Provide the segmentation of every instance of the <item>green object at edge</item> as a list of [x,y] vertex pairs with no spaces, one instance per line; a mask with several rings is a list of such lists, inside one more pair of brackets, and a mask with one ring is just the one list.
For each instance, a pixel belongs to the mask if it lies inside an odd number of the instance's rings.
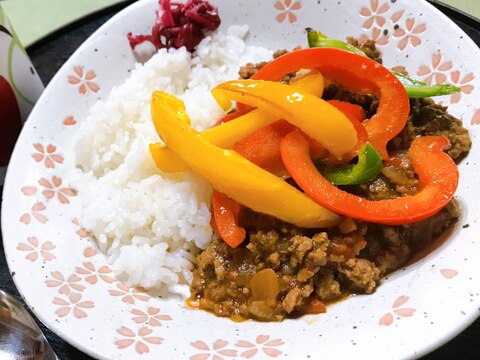
[[[410,78],[410,77],[397,72],[392,72],[401,82],[410,98],[423,98],[444,95],[449,95],[461,91],[460,88],[450,84],[436,84],[432,85]],[[310,48],[316,47],[323,48],[334,48],[354,53],[361,56],[367,57],[365,53],[354,46],[340,40],[328,38],[328,37],[319,31],[315,31],[310,28],[306,28],[307,34],[308,44]]]
[[382,157],[371,144],[367,143],[360,148],[358,152],[358,160],[357,164],[351,165],[337,165],[321,166],[320,171],[324,177],[334,185],[352,185],[361,184],[373,179],[380,173],[383,167]]

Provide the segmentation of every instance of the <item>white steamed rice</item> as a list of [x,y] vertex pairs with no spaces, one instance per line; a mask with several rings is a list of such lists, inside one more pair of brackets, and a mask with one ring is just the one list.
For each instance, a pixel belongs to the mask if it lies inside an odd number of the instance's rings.
[[143,65],[137,64],[135,69],[123,84],[113,89],[105,101],[98,101],[92,108],[88,117],[81,127],[75,147],[77,165],[82,171],[76,181],[82,206],[81,225],[92,232],[98,243],[99,248],[108,256],[116,276],[130,286],[141,286],[147,288],[172,288],[176,284],[190,281],[192,265],[199,249],[204,249],[212,237],[209,207],[210,186],[197,176],[188,172],[172,175],[160,174],[150,157],[148,150],[148,143],[159,141],[150,117],[150,100],[153,90],[163,90],[178,96],[184,100],[194,128],[201,130],[208,128],[224,113],[216,104],[210,93],[210,88],[223,81],[238,78],[238,69],[243,64],[271,59],[272,51],[259,47],[247,46],[243,40],[248,32],[248,26],[231,26],[226,33],[217,32],[201,41],[193,57],[184,48],[177,50],[161,50]]

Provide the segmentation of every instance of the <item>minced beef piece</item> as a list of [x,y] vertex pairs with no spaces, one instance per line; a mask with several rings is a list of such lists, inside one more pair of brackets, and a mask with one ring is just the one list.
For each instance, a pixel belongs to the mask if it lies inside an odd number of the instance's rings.
[[[343,293],[351,291],[369,293],[373,291],[379,279],[380,270],[370,260],[357,258],[364,244],[363,235],[364,229],[359,227],[357,231],[346,235],[334,234],[330,235],[325,232],[316,233],[310,236],[302,235],[296,230],[287,230],[279,223],[278,230],[249,232],[249,243],[244,247],[233,249],[220,240],[215,240],[199,255],[191,286],[192,299],[199,302],[199,307],[210,311],[219,316],[238,318],[252,318],[263,321],[278,321],[306,306],[313,297],[326,301],[332,301],[341,297]],[[254,298],[251,283],[255,275],[265,269],[270,269],[275,272],[279,285],[279,293],[275,299],[261,300]],[[361,240],[363,245],[358,247],[358,251],[350,253],[351,248],[357,248],[351,243]],[[340,245],[349,243],[353,245],[343,250]]]
[[394,139],[389,144],[389,150],[407,149],[414,138],[418,136],[437,135],[441,135],[445,136],[450,140],[451,146],[445,151],[454,159],[461,159],[467,154],[472,144],[468,130],[463,127],[462,121],[456,118],[447,112],[447,107],[437,104],[431,98],[422,98],[420,99],[410,99],[410,114],[406,125],[403,131]]
[[368,230],[365,236],[367,242],[367,246],[363,253],[367,258],[374,262],[379,269],[382,276],[387,274],[403,266],[415,254],[424,249],[434,242],[443,232],[458,220],[460,214],[456,200],[452,200],[448,205],[435,215],[425,220],[410,224],[393,226],[374,224],[368,224]]
[[351,37],[347,37],[347,42],[365,53],[368,57],[377,62],[381,64],[382,64],[382,53],[376,49],[376,45],[375,41],[371,40],[367,40],[360,42],[357,38]]
[[[239,74],[240,78],[243,79],[249,79],[259,70],[268,63],[264,61],[255,64],[251,63],[247,63],[246,65],[240,67]],[[285,54],[289,51],[284,49],[282,50],[276,50],[273,54],[273,59],[275,59],[280,56]]]
[[260,69],[268,63],[266,62],[260,62],[256,64],[250,63],[248,63],[240,68],[239,73],[240,78],[243,79],[249,79]]

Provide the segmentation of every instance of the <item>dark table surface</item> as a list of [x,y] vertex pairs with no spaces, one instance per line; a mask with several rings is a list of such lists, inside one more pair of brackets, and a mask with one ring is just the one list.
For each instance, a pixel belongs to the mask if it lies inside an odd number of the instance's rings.
[[[120,10],[134,1],[128,1],[122,4],[112,7],[88,17],[65,28],[27,49],[33,62],[45,85],[49,82],[52,77],[79,45],[100,26]],[[479,359],[480,359],[480,318],[469,327],[446,345],[424,357],[423,360]],[[92,358],[84,354],[59,338],[46,327],[40,324],[50,343],[59,357],[63,360],[87,360]],[[452,19],[480,46],[480,24],[474,20],[443,6],[436,5]],[[0,248],[0,287],[21,298],[13,282],[7,266],[2,244]],[[2,240],[0,234],[0,245]]]

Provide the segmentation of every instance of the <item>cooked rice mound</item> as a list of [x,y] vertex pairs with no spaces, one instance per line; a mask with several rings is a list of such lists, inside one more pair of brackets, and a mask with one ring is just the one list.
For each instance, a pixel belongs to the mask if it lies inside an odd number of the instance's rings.
[[239,67],[248,62],[257,62],[271,59],[272,51],[263,48],[245,45],[244,39],[248,30],[248,26],[232,26],[225,33],[217,32],[212,36],[207,36],[199,45],[193,56],[183,48],[179,49],[161,50],[143,65],[137,64],[130,76],[122,85],[113,89],[107,98],[96,103],[83,123],[75,141],[76,164],[79,169],[78,177],[74,180],[79,190],[82,212],[80,222],[83,227],[89,230],[97,242],[100,250],[107,254],[117,278],[130,286],[141,286],[145,288],[164,288],[174,291],[174,285],[189,282],[195,256],[201,249],[205,249],[212,237],[209,206],[210,186],[204,181],[190,172],[175,174],[163,174],[157,169],[148,152],[148,143],[159,141],[150,116],[150,100],[153,90],[163,90],[178,96],[184,100],[194,128],[200,130],[208,128],[224,114],[210,94],[210,89],[220,82],[237,78]]

